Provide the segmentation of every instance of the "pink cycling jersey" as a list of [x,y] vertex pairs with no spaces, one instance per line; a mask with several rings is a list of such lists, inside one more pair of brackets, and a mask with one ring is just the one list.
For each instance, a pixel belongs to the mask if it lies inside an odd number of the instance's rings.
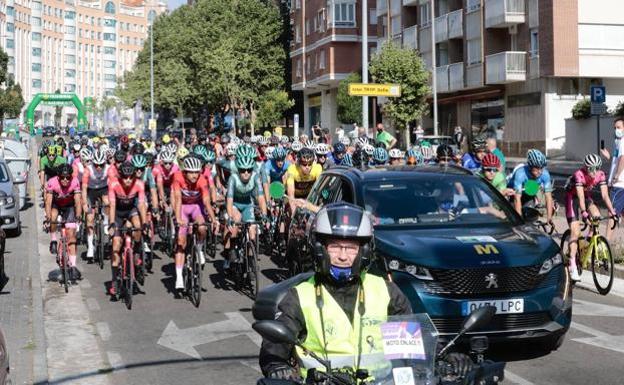
[[169,172],[165,168],[162,164],[153,166],[152,173],[157,183],[162,183],[164,187],[170,187],[173,181],[173,176],[179,169],[177,165],[173,164]]
[[120,180],[114,179],[109,182],[108,187],[108,195],[110,204],[116,203],[116,210],[130,210],[140,203],[145,203],[145,194],[144,183],[139,180],[135,180],[129,188],[125,188]]
[[212,171],[211,167],[205,167],[201,175],[208,181],[208,185],[211,187],[214,186],[214,180],[212,175]]
[[58,207],[66,207],[70,206],[74,204],[74,195],[80,192],[80,184],[77,178],[72,178],[69,184],[64,188],[60,183],[58,176],[48,179],[46,186],[46,192],[53,194],[53,204]]
[[607,182],[605,174],[602,170],[597,170],[593,178],[586,170],[585,168],[581,168],[573,173],[573,175],[568,179],[567,184],[567,194],[571,194],[572,196],[576,196],[577,192],[576,187],[582,187],[584,191],[586,199],[588,195],[594,187],[606,184]]

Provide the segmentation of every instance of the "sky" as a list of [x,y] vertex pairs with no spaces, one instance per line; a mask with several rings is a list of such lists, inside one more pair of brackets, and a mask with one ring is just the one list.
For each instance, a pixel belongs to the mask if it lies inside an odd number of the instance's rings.
[[187,0],[168,0],[168,6],[169,10],[173,10],[182,5],[187,4]]

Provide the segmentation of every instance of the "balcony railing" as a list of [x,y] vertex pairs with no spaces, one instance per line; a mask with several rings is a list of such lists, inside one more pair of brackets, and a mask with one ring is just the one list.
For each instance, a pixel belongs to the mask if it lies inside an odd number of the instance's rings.
[[449,65],[449,90],[452,92],[461,90],[465,88],[464,83],[464,62],[459,62]]
[[438,93],[449,92],[449,65],[445,65],[436,68],[436,73],[437,79],[436,77],[437,91]]
[[414,26],[407,28],[404,29],[403,34],[403,47],[405,48],[418,49],[418,27],[419,26],[415,25]]
[[448,14],[448,39],[463,38],[463,10],[459,9]]
[[478,63],[476,64],[468,65],[465,70],[465,80],[466,88],[478,88],[483,86],[483,63]]
[[525,21],[525,0],[485,0],[485,28],[504,28],[512,25],[524,23]]
[[526,80],[526,52],[519,52],[508,51],[486,56],[486,80],[487,84],[501,84]]
[[447,41],[449,37],[448,30],[448,14],[446,14],[435,18],[435,37],[436,43]]
[[403,0],[403,6],[418,6],[419,4],[419,0]]
[[431,52],[431,27],[429,26],[430,27],[420,28],[418,36],[419,38],[419,49],[421,53],[430,52]]
[[539,66],[540,66],[539,55],[534,55],[529,57],[529,78],[534,79],[539,78],[540,71]]
[[388,5],[387,1],[390,1],[388,0],[377,0],[377,16],[380,16],[387,15],[388,11]]

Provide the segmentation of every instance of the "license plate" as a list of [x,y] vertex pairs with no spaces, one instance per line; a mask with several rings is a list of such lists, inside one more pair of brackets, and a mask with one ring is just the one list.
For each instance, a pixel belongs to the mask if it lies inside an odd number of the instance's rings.
[[499,300],[477,301],[462,302],[462,315],[466,316],[475,310],[486,305],[493,306],[496,308],[496,314],[512,314],[523,313],[524,309],[524,299],[503,299]]

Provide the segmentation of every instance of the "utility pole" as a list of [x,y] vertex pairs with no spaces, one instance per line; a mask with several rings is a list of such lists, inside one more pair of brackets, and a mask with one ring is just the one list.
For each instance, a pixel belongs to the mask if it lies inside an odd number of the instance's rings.
[[[368,0],[362,0],[362,4],[361,21],[362,25],[361,29],[362,33],[362,82],[367,85],[368,81]],[[368,125],[369,125],[368,116],[368,96],[362,96],[362,126],[366,129],[367,135],[369,134]]]
[[433,133],[436,137],[438,134],[438,117],[437,94],[437,82],[436,59],[436,53],[435,30],[435,5],[433,0],[431,0],[430,20],[431,28],[431,34],[432,66],[432,81],[433,103]]
[[[154,67],[153,36],[153,20],[150,20],[150,79],[150,104],[151,102],[150,110],[151,108],[150,121],[154,118]],[[154,142],[156,139],[156,129],[152,129],[151,135]]]

